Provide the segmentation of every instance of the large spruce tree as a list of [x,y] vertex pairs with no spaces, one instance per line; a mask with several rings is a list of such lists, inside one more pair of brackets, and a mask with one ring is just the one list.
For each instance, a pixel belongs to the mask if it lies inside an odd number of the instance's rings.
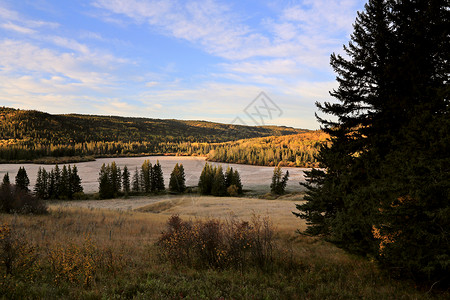
[[16,188],[27,192],[29,191],[29,187],[30,181],[28,177],[27,173],[24,167],[19,167],[18,173],[17,174],[15,178],[15,182]]
[[183,165],[181,163],[180,165],[177,163],[174,168],[170,176],[169,186],[169,190],[172,192],[178,193],[182,193],[186,190],[185,179],[185,174]]
[[331,55],[331,64],[338,75],[339,88],[330,93],[337,99],[338,103],[317,104],[321,112],[334,116],[335,122],[319,118],[324,131],[330,134],[330,143],[322,147],[317,158],[324,170],[314,169],[307,173],[307,202],[296,207],[300,210],[295,214],[306,220],[309,226],[305,233],[327,236],[331,240],[350,251],[374,255],[388,267],[393,267],[405,275],[412,275],[416,278],[443,279],[449,272],[450,260],[449,233],[449,197],[450,193],[449,146],[449,27],[449,1],[393,1],[371,0],[366,4],[364,12],[358,14],[350,43],[344,47],[347,56]]

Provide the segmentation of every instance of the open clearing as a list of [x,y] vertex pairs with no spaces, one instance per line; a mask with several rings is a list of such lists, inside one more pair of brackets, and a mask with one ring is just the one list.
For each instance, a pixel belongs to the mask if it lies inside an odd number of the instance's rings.
[[289,232],[294,232],[297,228],[302,230],[306,227],[304,221],[294,216],[291,212],[296,211],[295,205],[303,201],[301,195],[288,195],[275,200],[269,200],[253,198],[200,196],[195,194],[180,195],[182,196],[172,195],[155,196],[149,197],[144,196],[125,199],[95,200],[73,201],[65,201],[51,202],[50,206],[55,208],[60,207],[79,207],[95,209],[132,210],[154,214],[170,216],[176,214],[184,218],[220,218],[224,219],[231,218],[236,218],[244,220],[250,220],[254,215],[265,216],[269,216],[274,224],[280,231]]

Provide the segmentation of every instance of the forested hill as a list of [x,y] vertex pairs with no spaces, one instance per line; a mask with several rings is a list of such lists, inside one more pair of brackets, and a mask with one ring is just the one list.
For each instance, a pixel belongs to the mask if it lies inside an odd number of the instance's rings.
[[247,126],[223,124],[204,121],[193,121],[158,119],[87,115],[72,114],[64,115],[54,115],[42,112],[30,110],[19,110],[10,108],[0,107],[0,140],[18,143],[28,142],[46,144],[60,144],[94,142],[141,142],[145,141],[198,142],[223,142],[248,138],[296,134],[309,131],[287,127],[269,126]]
[[211,161],[269,166],[309,167],[319,167],[316,156],[321,145],[327,142],[329,135],[321,131],[309,131],[309,132],[293,135],[264,137],[214,144],[212,149],[206,158]]
[[95,157],[166,154],[189,155],[206,155],[220,143],[250,138],[291,135],[311,132],[306,130],[280,126],[246,126],[225,124],[201,121],[166,120],[160,119],[138,118],[70,114],[66,115],[54,115],[38,111],[22,110],[0,107],[0,162],[11,162],[36,161],[42,159],[50,163],[49,158],[71,157],[71,161]]

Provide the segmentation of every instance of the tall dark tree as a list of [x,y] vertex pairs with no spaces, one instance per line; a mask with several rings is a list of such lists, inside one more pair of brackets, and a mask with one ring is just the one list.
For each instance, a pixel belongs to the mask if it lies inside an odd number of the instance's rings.
[[239,195],[243,193],[243,187],[241,181],[239,172],[236,170],[234,170],[233,175],[233,177],[231,181],[231,185],[234,185],[237,189],[237,191],[238,195]]
[[2,184],[0,186],[0,210],[1,212],[10,213],[11,211],[12,206],[13,194],[12,187],[10,183],[9,175],[10,174],[6,173],[3,178]]
[[140,173],[137,167],[136,167],[135,171],[133,175],[132,184],[132,191],[136,193],[141,191],[141,186],[140,177],[141,179]]
[[114,193],[111,180],[111,170],[110,165],[103,164],[100,170],[99,175],[99,180],[98,178],[99,184],[99,190],[100,198],[105,199],[112,198],[114,195]]
[[17,188],[24,191],[29,191],[29,187],[30,181],[28,177],[27,173],[24,167],[20,167],[17,174],[15,178],[15,182],[16,188]]
[[185,177],[184,168],[182,164],[179,165],[177,162],[171,174],[169,184],[169,190],[172,192],[178,193],[182,193],[184,192],[186,188],[185,183]]
[[198,185],[199,187],[200,193],[204,194],[205,195],[211,194],[211,191],[213,183],[214,171],[211,165],[207,163],[206,163],[204,167],[200,176]]
[[127,195],[129,194],[130,190],[130,173],[128,170],[127,166],[124,166],[123,172],[122,175],[122,180],[123,192]]
[[323,130],[330,134],[330,143],[322,147],[317,158],[323,170],[314,169],[307,173],[307,202],[296,207],[301,211],[296,214],[308,222],[307,233],[326,236],[334,242],[350,251],[373,255],[388,267],[394,267],[403,274],[414,274],[415,278],[425,278],[442,281],[450,271],[450,249],[448,237],[450,226],[448,217],[450,188],[449,151],[449,39],[449,2],[441,0],[429,1],[393,1],[371,0],[365,7],[365,11],[358,14],[349,46],[344,47],[346,57],[332,54],[331,64],[338,75],[339,88],[330,93],[340,102],[317,104],[321,112],[335,116],[335,122],[319,118]]
[[165,190],[165,188],[163,174],[162,168],[158,160],[157,162],[153,167],[151,175],[151,190],[154,191],[159,192]]
[[153,169],[152,165],[149,160],[145,160],[141,167],[140,180],[139,180],[141,184],[141,190],[146,193],[150,193],[153,189],[152,185]]
[[7,172],[4,176],[2,182],[3,185],[7,184],[11,184],[10,183],[9,173]]
[[114,160],[109,167],[110,167],[110,179],[112,192],[115,196],[116,195],[120,192],[121,188],[121,181],[122,179],[120,167],[118,167]]
[[43,168],[39,167],[37,175],[36,184],[35,182],[34,192],[37,198],[42,199],[48,199],[48,187],[47,182],[48,184],[48,178],[47,171]]
[[66,165],[63,165],[61,173],[61,177],[59,183],[58,194],[58,198],[61,199],[69,199],[71,195],[70,192],[70,188],[69,183],[70,185],[69,177],[69,173],[68,169]]
[[225,184],[227,188],[232,185],[233,180],[234,172],[232,167],[227,167],[227,170],[225,172]]
[[[81,183],[81,179],[79,175],[78,174],[78,170],[76,166],[77,165],[74,165],[71,171],[70,179],[71,195],[72,196],[77,193],[83,193],[83,188]],[[69,165],[69,169],[70,171],[70,167]]]
[[61,174],[61,170],[58,165],[59,164],[56,164],[54,169],[53,170],[53,194],[52,198],[57,200],[60,194],[59,187],[60,189]]
[[223,169],[221,165],[217,166],[219,167],[214,168],[214,173],[211,190],[211,194],[215,196],[224,196],[226,193],[226,188],[225,177],[223,171]]

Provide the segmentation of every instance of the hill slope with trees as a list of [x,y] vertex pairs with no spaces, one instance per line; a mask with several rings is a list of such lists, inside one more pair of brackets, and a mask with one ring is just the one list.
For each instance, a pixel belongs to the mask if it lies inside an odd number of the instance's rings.
[[231,163],[248,164],[266,166],[312,167],[318,167],[316,156],[321,145],[325,143],[329,136],[321,131],[310,131],[305,133],[283,136],[276,136],[257,138],[221,143],[212,145],[212,149],[206,158],[211,161]]
[[8,161],[29,160],[44,157],[81,156],[89,155],[96,156],[121,155],[158,154],[168,153],[193,155],[191,154],[206,155],[211,149],[209,143],[217,143],[257,137],[287,135],[308,132],[309,130],[297,129],[281,126],[247,126],[225,124],[201,121],[170,120],[108,116],[82,115],[75,114],[61,115],[54,115],[38,111],[24,110],[2,107],[0,111],[0,161]]

